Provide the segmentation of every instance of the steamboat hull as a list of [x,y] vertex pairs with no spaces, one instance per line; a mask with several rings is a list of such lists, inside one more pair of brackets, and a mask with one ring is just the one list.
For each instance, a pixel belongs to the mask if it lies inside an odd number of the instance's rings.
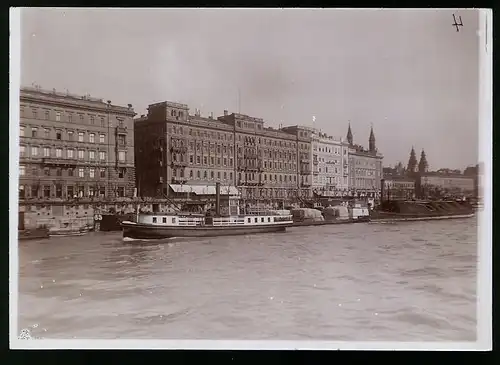
[[207,237],[230,236],[255,234],[262,233],[285,232],[287,227],[293,226],[292,224],[245,226],[236,226],[232,227],[224,226],[210,226],[188,227],[160,227],[126,222],[122,222],[123,238],[140,239],[161,239],[177,237]]

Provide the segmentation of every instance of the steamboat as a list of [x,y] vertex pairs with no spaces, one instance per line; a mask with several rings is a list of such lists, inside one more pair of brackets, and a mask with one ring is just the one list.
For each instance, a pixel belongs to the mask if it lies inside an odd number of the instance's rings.
[[208,237],[242,235],[275,232],[283,232],[294,223],[290,211],[271,211],[257,212],[250,214],[240,214],[239,200],[228,197],[227,214],[221,214],[220,184],[216,182],[216,194],[215,211],[204,214],[182,213],[173,214],[156,212],[136,214],[135,219],[131,221],[126,220],[121,222],[123,238],[139,239],[161,239],[177,237]]

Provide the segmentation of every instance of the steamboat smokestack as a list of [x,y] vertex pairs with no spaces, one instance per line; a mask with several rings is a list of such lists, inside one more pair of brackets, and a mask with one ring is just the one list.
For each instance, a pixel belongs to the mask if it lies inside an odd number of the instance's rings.
[[216,182],[216,216],[219,217],[220,215],[220,183],[218,182]]

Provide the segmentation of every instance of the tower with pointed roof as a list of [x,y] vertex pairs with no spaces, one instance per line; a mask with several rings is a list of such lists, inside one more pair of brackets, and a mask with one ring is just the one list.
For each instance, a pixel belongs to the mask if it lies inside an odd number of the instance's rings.
[[420,173],[424,173],[428,171],[428,164],[424,150],[422,148],[422,150],[419,163],[418,166],[418,172]]
[[350,124],[349,122],[347,136],[347,140],[350,145],[353,145],[353,137]]
[[376,151],[376,142],[373,130],[373,126],[371,126],[371,129],[369,139],[369,151],[373,153],[377,152]]
[[416,172],[417,164],[416,154],[415,153],[413,145],[410,154],[410,156],[407,167],[407,173],[409,174],[413,174]]

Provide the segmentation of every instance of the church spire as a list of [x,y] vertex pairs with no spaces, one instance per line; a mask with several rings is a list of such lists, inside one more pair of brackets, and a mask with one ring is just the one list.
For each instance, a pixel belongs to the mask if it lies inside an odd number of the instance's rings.
[[351,146],[353,143],[353,137],[351,129],[350,122],[348,126],[347,139],[348,142]]
[[407,173],[410,174],[410,175],[415,173],[416,172],[417,162],[415,151],[413,145],[412,147],[407,167]]
[[373,130],[373,126],[372,124],[369,139],[369,151],[372,152],[376,152],[376,143],[375,136]]
[[428,164],[424,150],[422,148],[422,150],[419,163],[418,166],[418,170],[420,173],[424,173],[428,171]]

